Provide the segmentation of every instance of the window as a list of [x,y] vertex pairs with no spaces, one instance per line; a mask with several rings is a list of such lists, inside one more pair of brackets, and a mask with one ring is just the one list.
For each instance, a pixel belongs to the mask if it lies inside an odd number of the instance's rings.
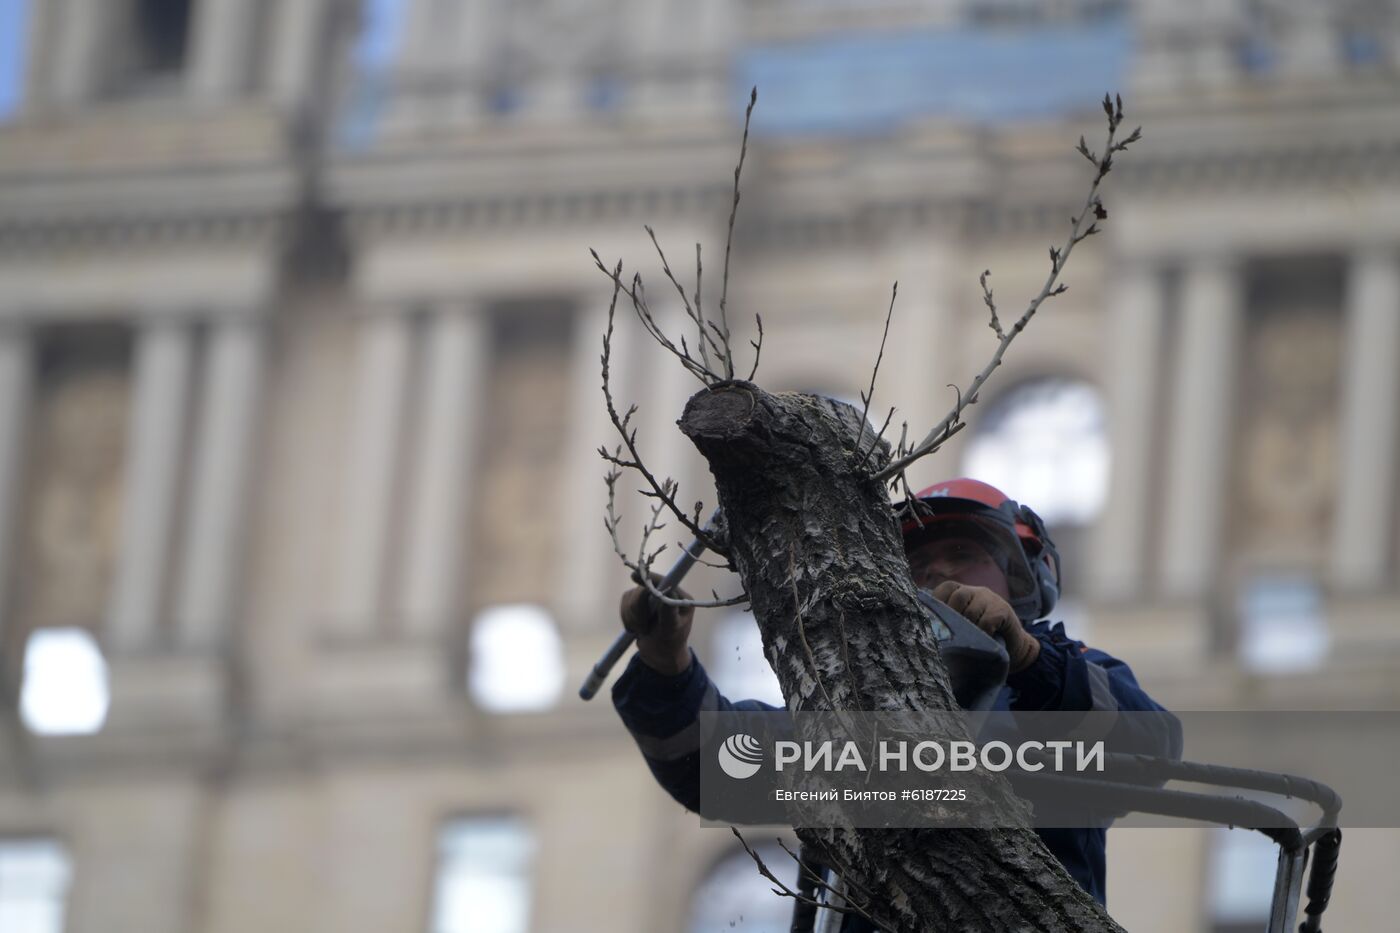
[[535,841],[527,825],[516,816],[502,815],[454,819],[443,825],[438,837],[438,864],[430,933],[528,933],[532,867],[535,856]]
[[1052,617],[1064,622],[1072,637],[1086,638],[1093,622],[1082,605],[1073,601],[1078,573],[1083,565],[1088,525],[1098,517],[1107,496],[1110,459],[1104,402],[1097,388],[1076,378],[1048,377],[1025,382],[1009,390],[990,406],[967,444],[963,473],[994,485],[1015,500],[1031,507],[1043,518],[1060,554],[1061,597]]
[[1110,457],[1102,396],[1094,386],[1075,378],[1050,377],[1023,383],[997,399],[982,418],[966,449],[965,473],[996,486],[1016,500],[1033,507],[1049,526],[1088,524],[1100,513],[1106,497]]
[[1239,66],[1243,72],[1253,75],[1262,75],[1270,73],[1276,68],[1278,60],[1278,49],[1267,37],[1259,35],[1249,35],[1240,40],[1235,47],[1235,53]]
[[471,667],[469,682],[473,696],[483,708],[493,712],[527,712],[547,709],[557,703],[565,677],[562,643],[553,619],[542,607],[528,604],[510,604],[491,607],[479,613],[473,624],[471,636]]
[[1256,933],[1264,928],[1270,914],[1272,892],[1277,868],[1278,847],[1262,834],[1247,830],[1232,830],[1221,827],[1213,829],[1209,835],[1210,845],[1208,899],[1210,933]]
[[[741,930],[745,933],[787,933],[791,925],[793,900],[774,893],[772,884],[760,874],[753,859],[741,848],[718,861],[697,887],[692,897],[690,915],[686,929],[692,933],[712,933],[723,930]],[[750,843],[769,869],[791,889],[796,889],[798,872],[795,860],[774,843],[758,845]],[[789,848],[797,852],[796,846],[790,844]]]
[[191,17],[191,0],[135,0],[133,15],[133,73],[138,76],[157,76],[175,74],[182,70],[185,63]]
[[193,1],[189,0],[127,0],[113,4],[114,9],[107,22],[113,34],[104,46],[104,94],[117,99],[168,96],[177,94],[184,88],[183,78],[189,55]]
[[31,635],[26,644],[20,702],[22,719],[29,730],[41,735],[88,734],[98,732],[105,721],[109,705],[108,671],[106,663],[91,634],[80,628],[39,629]]
[[1346,32],[1340,39],[1344,59],[1348,65],[1357,68],[1362,68],[1382,65],[1385,60],[1385,47],[1378,35],[1372,32],[1356,30]]
[[1240,634],[1238,646],[1240,660],[1245,668],[1259,673],[1280,674],[1317,668],[1326,658],[1330,647],[1330,637],[1322,605],[1322,596],[1318,583],[1308,575],[1260,575],[1247,582],[1240,596]]
[[71,866],[67,853],[56,840],[41,838],[24,839],[0,838],[0,929],[10,933],[63,933],[65,902],[71,876]]

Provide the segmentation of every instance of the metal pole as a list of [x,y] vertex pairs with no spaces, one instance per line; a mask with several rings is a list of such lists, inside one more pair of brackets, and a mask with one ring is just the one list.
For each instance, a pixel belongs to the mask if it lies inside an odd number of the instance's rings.
[[1292,933],[1296,927],[1296,921],[1303,880],[1303,874],[1308,852],[1306,847],[1293,851],[1281,845],[1267,933]]
[[[581,699],[585,701],[591,700],[598,692],[611,670],[635,641],[636,635],[626,630],[619,635],[593,668],[578,692]],[[693,566],[705,549],[700,538],[695,538],[682,552],[657,586],[660,592],[670,594]],[[708,535],[715,527],[713,519],[705,530]]]

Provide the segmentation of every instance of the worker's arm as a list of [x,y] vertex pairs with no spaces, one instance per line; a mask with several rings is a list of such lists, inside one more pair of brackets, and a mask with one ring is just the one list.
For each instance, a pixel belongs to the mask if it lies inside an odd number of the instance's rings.
[[[655,778],[667,792],[691,811],[700,811],[699,752],[702,743],[699,712],[768,711],[781,708],[750,699],[733,703],[719,694],[688,642],[694,611],[693,607],[664,605],[640,586],[625,592],[619,605],[622,624],[636,635],[637,651],[611,690],[614,706],[642,752]],[[679,587],[673,595],[683,600],[690,598]]]
[[1083,738],[1104,738],[1110,751],[1180,758],[1182,753],[1182,734],[1179,720],[1142,690],[1127,663],[1066,636],[1063,624],[1041,621],[1026,628],[1040,644],[1039,656],[1028,667],[1007,677],[1013,692],[1011,709],[1029,711],[1084,711],[1096,714],[1085,719],[1086,727],[1098,735]]
[[699,713],[703,711],[769,711],[781,709],[756,700],[730,701],[720,694],[692,650],[688,649],[690,663],[677,674],[661,673],[646,663],[640,654],[634,655],[612,689],[614,707],[636,742],[656,780],[674,798],[688,809],[698,812],[700,807],[699,766],[698,754],[701,744]]

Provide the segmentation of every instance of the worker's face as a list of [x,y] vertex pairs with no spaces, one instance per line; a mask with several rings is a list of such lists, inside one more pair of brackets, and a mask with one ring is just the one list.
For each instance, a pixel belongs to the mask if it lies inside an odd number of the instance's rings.
[[956,534],[929,540],[908,553],[911,573],[916,586],[930,592],[943,582],[951,580],[961,584],[986,587],[1008,601],[1012,600],[1008,582],[997,561],[981,542],[973,538]]

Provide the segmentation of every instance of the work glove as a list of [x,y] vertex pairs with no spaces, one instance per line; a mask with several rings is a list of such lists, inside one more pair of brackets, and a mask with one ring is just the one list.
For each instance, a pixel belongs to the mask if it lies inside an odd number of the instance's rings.
[[[690,652],[688,640],[694,613],[694,607],[676,607],[663,604],[644,587],[639,585],[623,593],[620,604],[620,615],[624,627],[636,636],[637,650],[644,663],[662,674],[675,675],[684,672],[690,666]],[[682,589],[676,588],[670,595],[678,599],[691,599]],[[659,588],[661,576],[654,572],[650,574],[653,587]]]
[[1001,638],[1005,643],[1010,659],[1009,672],[1014,674],[1023,670],[1035,662],[1040,654],[1040,642],[1024,628],[1011,605],[989,588],[963,584],[948,579],[932,590],[932,596],[945,604],[994,638]]

